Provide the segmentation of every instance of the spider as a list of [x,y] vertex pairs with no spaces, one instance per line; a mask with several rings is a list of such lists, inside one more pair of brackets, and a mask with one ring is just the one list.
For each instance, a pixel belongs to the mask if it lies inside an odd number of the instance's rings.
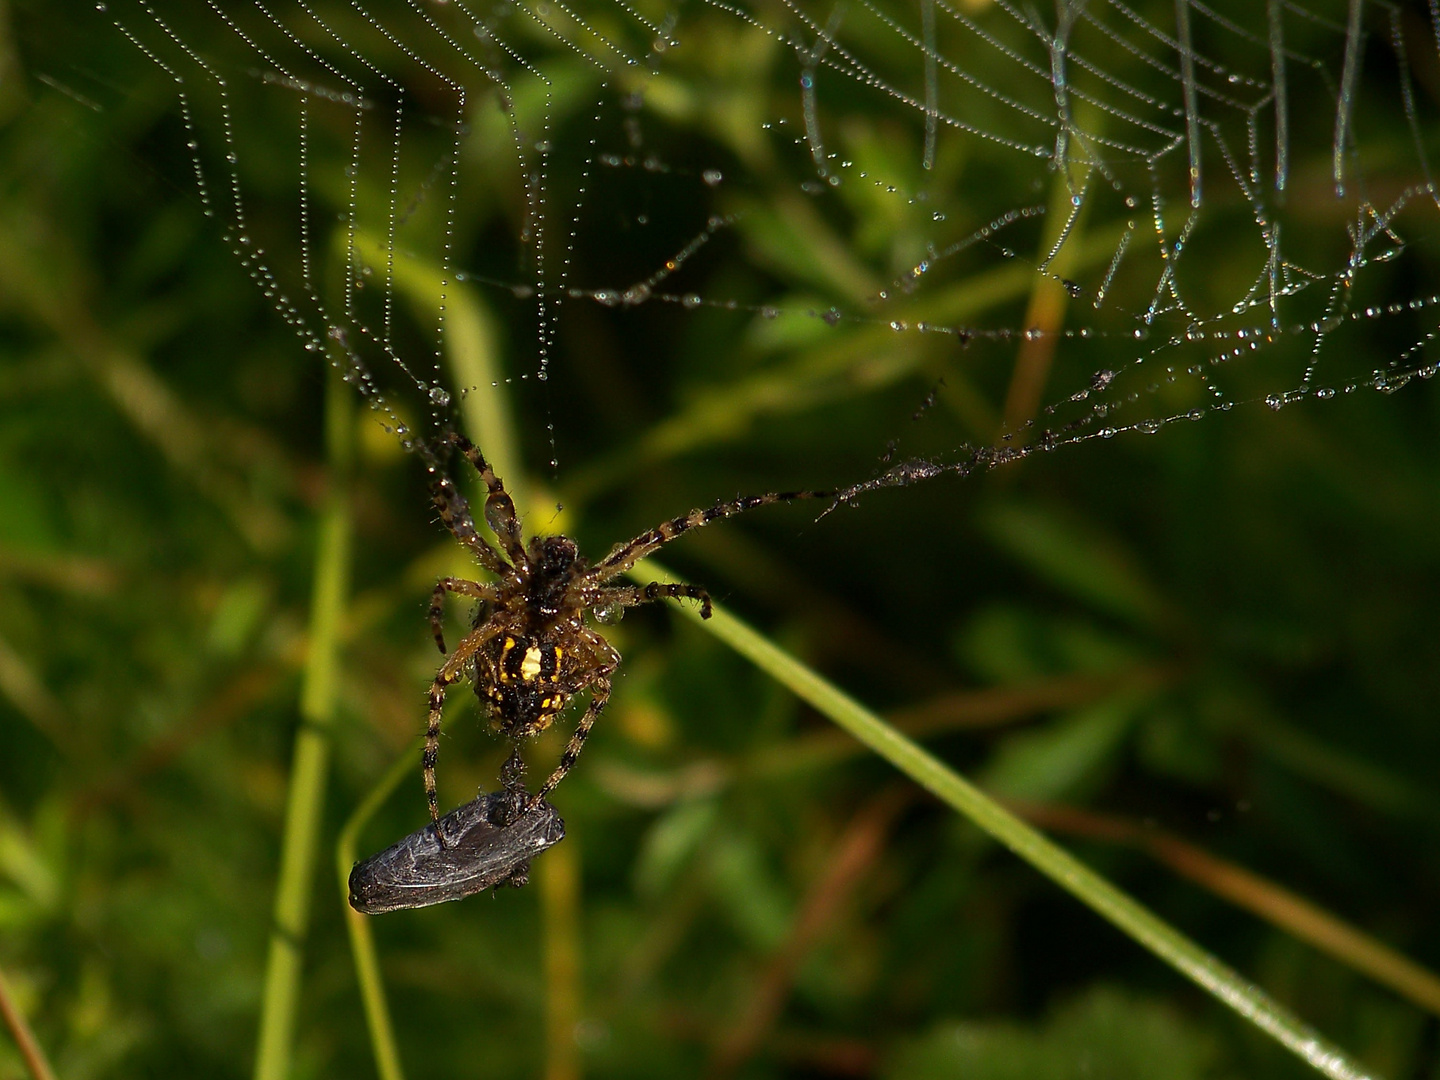
[[[423,765],[425,791],[432,822],[439,819],[435,772],[443,703],[449,687],[469,677],[494,729],[514,742],[544,732],[574,695],[588,689],[592,696],[553,772],[527,803],[526,813],[538,806],[573,767],[591,729],[608,700],[620,655],[585,619],[586,611],[615,611],[668,598],[697,600],[702,618],[711,618],[711,597],[703,587],[685,584],[618,585],[612,581],[658,548],[690,530],[768,504],[831,497],[827,491],[796,491],[743,497],[668,520],[615,547],[606,557],[593,564],[579,554],[576,543],[564,536],[532,536],[526,545],[513,501],[481,451],[462,435],[450,432],[441,441],[442,452],[457,447],[476,470],[487,489],[483,516],[499,541],[499,552],[478,533],[467,501],[432,453],[426,454],[432,476],[432,500],[447,528],[497,580],[488,584],[449,576],[436,583],[428,617],[437,646],[446,655],[441,619],[447,592],[478,601],[472,628],[448,655],[431,683]],[[515,746],[501,776],[507,790],[520,787],[525,766]]]

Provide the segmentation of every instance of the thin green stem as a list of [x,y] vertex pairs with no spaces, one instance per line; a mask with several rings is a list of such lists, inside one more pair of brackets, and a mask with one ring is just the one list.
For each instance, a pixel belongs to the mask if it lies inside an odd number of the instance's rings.
[[[474,290],[456,281],[451,271],[405,252],[391,252],[374,236],[361,232],[355,238],[362,256],[377,264],[388,263],[394,272],[394,287],[409,299],[422,319],[430,319],[443,309],[445,350],[455,386],[470,388],[459,405],[465,430],[494,466],[518,507],[525,505],[518,453],[501,366],[494,319]],[[406,776],[418,775],[414,753],[407,753],[390,768],[348,819],[338,841],[336,855],[342,902],[377,1071],[382,1080],[404,1080],[376,949],[368,918],[349,908],[348,874],[354,863],[360,831]]]
[[355,810],[341,831],[336,848],[336,865],[342,902],[377,1071],[382,1080],[404,1080],[376,949],[368,918],[349,907],[349,874],[356,860],[359,833],[404,779],[414,775],[416,760],[414,752],[407,752],[396,761]]
[[[793,657],[717,605],[712,618],[701,625],[948,805],[952,807],[1137,942],[1332,1080],[1363,1080],[1371,1075],[1259,988],[987,796],[939,760]],[[638,580],[677,583],[681,581],[652,562],[641,562],[631,573]],[[682,605],[683,614],[700,622],[698,610]]]
[[544,936],[544,966],[546,981],[546,1063],[543,1075],[546,1080],[580,1080],[581,1062],[574,1033],[582,1012],[581,993],[580,867],[574,840],[546,852],[546,859],[533,867],[532,872],[538,880]]
[[351,531],[348,480],[352,455],[354,405],[347,387],[332,369],[327,385],[326,426],[329,489],[321,512],[307,655],[300,704],[301,723],[296,734],[278,881],[254,1075],[257,1080],[285,1080],[290,1071],[303,954],[330,753],[339,644],[350,565]]

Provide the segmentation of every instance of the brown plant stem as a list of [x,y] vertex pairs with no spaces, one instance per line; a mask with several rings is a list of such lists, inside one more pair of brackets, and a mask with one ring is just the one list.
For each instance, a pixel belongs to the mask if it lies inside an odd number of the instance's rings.
[[824,871],[811,888],[795,918],[789,936],[769,961],[740,1019],[720,1041],[713,1054],[707,1075],[713,1080],[729,1076],[752,1055],[781,1015],[799,966],[839,915],[844,905],[881,852],[893,821],[914,793],[908,788],[894,787],[871,800],[856,813],[839,840]]
[[3,971],[0,971],[0,1015],[18,1046],[21,1056],[34,1080],[55,1080],[55,1075],[44,1053],[22,1013],[15,1003]]
[[1009,805],[1027,820],[1050,830],[1126,844],[1140,848],[1176,873],[1362,973],[1425,1010],[1440,1016],[1440,976],[1301,896],[1260,875],[1210,853],[1178,837],[1118,818],[1072,807],[1018,803]]

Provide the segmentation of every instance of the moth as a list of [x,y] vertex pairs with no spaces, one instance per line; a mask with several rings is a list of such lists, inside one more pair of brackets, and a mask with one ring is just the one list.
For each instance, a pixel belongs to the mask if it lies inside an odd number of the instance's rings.
[[378,853],[356,864],[349,877],[349,902],[355,910],[365,915],[425,907],[463,898],[501,885],[520,886],[528,881],[529,861],[564,838],[565,824],[552,805],[543,800],[531,807],[514,791],[499,791],[479,796]]

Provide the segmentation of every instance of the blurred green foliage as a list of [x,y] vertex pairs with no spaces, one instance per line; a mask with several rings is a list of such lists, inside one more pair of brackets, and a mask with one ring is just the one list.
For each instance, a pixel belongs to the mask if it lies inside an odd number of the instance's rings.
[[[198,209],[170,83],[88,5],[19,3],[0,14],[0,967],[62,1078],[251,1073],[323,492],[323,365],[299,347]],[[1161,827],[1296,892],[1431,968],[1440,967],[1440,800],[1434,783],[1440,752],[1440,398],[1430,382],[1272,411],[1257,407],[1038,456],[1012,469],[874,494],[817,522],[801,508],[758,514],[689,537],[665,558],[791,650],[998,793]],[[876,761],[851,751],[791,697],[690,624],[644,609],[606,632],[627,658],[614,700],[558,798],[578,868],[576,1062],[590,1076],[767,1075],[1228,1077],[1304,1075],[1302,1067]],[[532,526],[551,529],[549,503],[591,554],[676,512],[741,492],[865,478],[899,431],[903,454],[941,455],[994,440],[1014,351],[813,318],[573,303],[547,381],[510,390]],[[793,163],[767,158],[753,130],[778,59],[730,21],[697,12],[706,48],[678,56],[647,88],[646,144],[675,162],[723,162],[743,183],[694,289],[794,311],[858,306],[912,261],[921,218],[857,183],[826,213],[790,193]],[[378,424],[365,422],[354,484],[355,562],[324,843],[418,735],[435,656],[423,612],[434,577],[468,568],[429,510],[422,470]],[[545,1067],[557,910],[533,887],[373,922],[407,1074],[533,1076]],[[1438,1017],[1130,847],[1093,834],[1068,840],[1084,858],[1387,1076],[1440,1077]],[[298,1025],[297,1077],[373,1073],[339,898],[321,860]],[[612,176],[583,214],[574,260],[588,288],[640,281],[704,224],[641,169]],[[498,113],[478,119],[467,168],[483,181],[458,230],[462,264],[506,280],[524,203],[513,165],[499,167]],[[926,300],[932,320],[1020,326],[1037,274],[1004,261],[970,267]],[[456,693],[439,771],[447,806],[492,783],[503,752]],[[836,135],[857,165],[897,179],[920,168],[916,126],[875,122]],[[283,233],[294,148],[252,141],[243,165],[260,223]],[[597,77],[578,63],[554,66],[555,140],[580,142]],[[534,328],[518,302],[475,290],[496,322],[505,371],[531,370]],[[367,851],[417,827],[424,816],[418,771],[365,830]],[[1004,159],[940,154],[936,189],[1015,185]],[[1388,287],[1400,300],[1436,291],[1433,219]],[[1419,323],[1357,335],[1346,359],[1362,372],[1385,366]],[[1063,344],[1053,401],[1102,365],[1101,345]],[[1409,147],[1402,116],[1365,115],[1380,149]],[[1092,261],[1114,249],[1106,221],[1091,221]],[[0,1079],[25,1075],[11,1044],[0,1038]],[[1155,398],[1179,413],[1199,394],[1182,386]],[[1303,146],[1322,180],[1329,148],[1324,136]],[[913,425],[909,416],[942,378],[937,404]],[[1222,280],[1236,273],[1219,249],[1205,254]]]

